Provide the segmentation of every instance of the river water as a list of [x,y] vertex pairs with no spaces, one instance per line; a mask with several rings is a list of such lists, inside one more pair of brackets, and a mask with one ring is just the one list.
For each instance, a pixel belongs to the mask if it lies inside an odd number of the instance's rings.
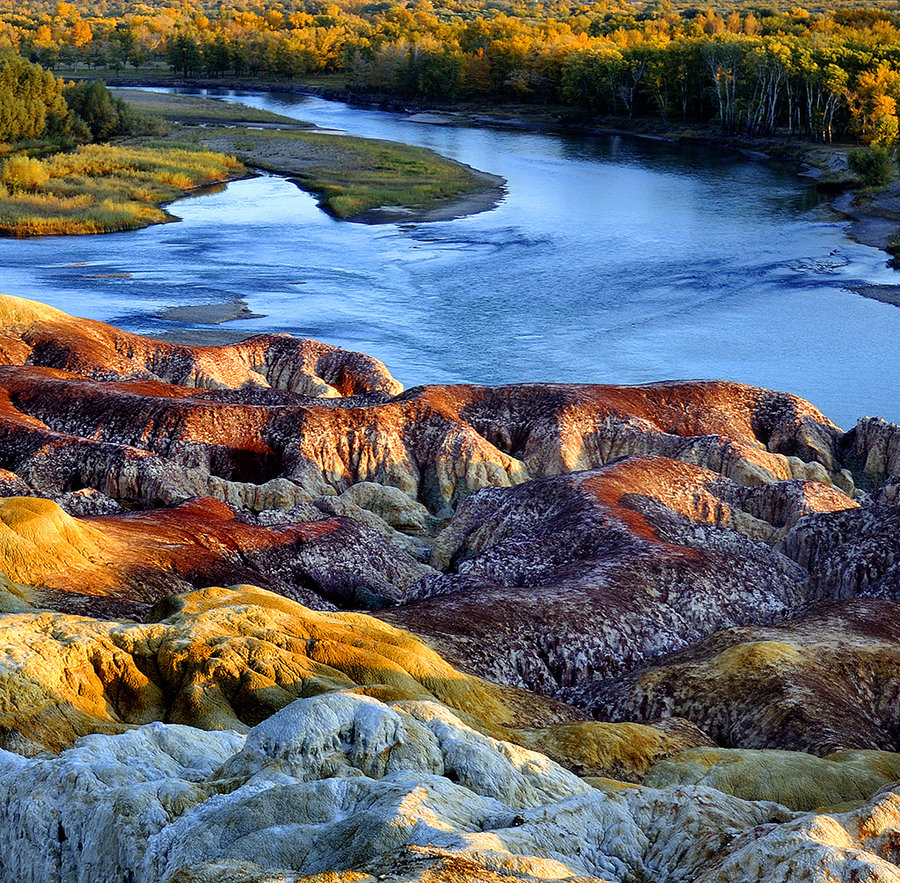
[[355,134],[420,144],[507,179],[507,196],[495,210],[445,223],[371,226],[335,221],[319,210],[311,197],[277,176],[237,182],[219,192],[179,201],[172,209],[182,222],[114,235],[0,241],[0,291],[41,300],[69,312],[151,335],[180,326],[155,316],[163,308],[242,299],[263,318],[227,323],[228,331],[286,331],[378,356],[403,383],[552,381],[634,383],[681,378],[724,378],[790,391],[809,399],[846,429],[867,413],[900,422],[900,380],[897,369],[900,308],[868,300],[847,289],[848,284],[900,283],[881,252],[849,241],[844,224],[790,168],[742,159],[711,150],[679,147],[617,136],[577,137],[411,122],[403,116],[288,94],[222,93],[226,97]]

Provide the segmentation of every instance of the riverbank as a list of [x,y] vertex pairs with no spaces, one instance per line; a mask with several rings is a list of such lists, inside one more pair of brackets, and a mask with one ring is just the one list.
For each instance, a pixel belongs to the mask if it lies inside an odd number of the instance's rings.
[[174,219],[163,207],[182,197],[247,175],[246,169],[232,156],[206,150],[195,144],[143,138],[126,143],[82,145],[74,151],[55,154],[40,160],[19,152],[5,161],[0,176],[0,235],[14,237],[110,233],[138,229]]
[[338,219],[367,223],[419,222],[447,220],[490,210],[502,200],[505,191],[503,179],[442,156],[428,149],[389,141],[360,138],[329,132],[278,114],[210,99],[123,89],[116,93],[142,112],[164,119],[176,127],[171,137],[187,138],[209,150],[235,155],[246,167],[281,175],[316,196],[321,208]]
[[[716,126],[666,126],[650,120],[602,119],[574,111],[570,106],[506,104],[501,107],[478,103],[429,103],[424,106],[396,100],[356,94],[333,82],[288,82],[262,81],[251,84],[254,90],[316,96],[361,107],[408,114],[407,119],[420,125],[485,127],[540,132],[559,132],[583,135],[619,135],[658,142],[703,146],[734,152],[751,161],[775,160],[796,163],[802,175],[815,179],[820,188],[839,192],[831,207],[852,220],[847,233],[854,241],[895,254],[894,240],[900,240],[900,183],[888,186],[883,192],[867,191],[865,202],[860,204],[851,189],[859,185],[847,168],[847,155],[856,145],[828,145],[789,139],[751,139],[723,135]],[[442,220],[491,209],[502,197],[501,182],[487,175],[483,191],[461,199],[458,205],[417,212],[403,207],[383,206],[352,219],[373,223]],[[236,90],[247,89],[247,82],[224,79],[186,79],[161,77],[151,78],[146,84],[169,88]],[[289,176],[294,174],[290,168],[272,168],[268,169]],[[113,83],[127,87],[134,80],[114,78]],[[192,96],[183,96],[187,102],[205,101]],[[249,165],[255,165],[252,157],[244,158]]]

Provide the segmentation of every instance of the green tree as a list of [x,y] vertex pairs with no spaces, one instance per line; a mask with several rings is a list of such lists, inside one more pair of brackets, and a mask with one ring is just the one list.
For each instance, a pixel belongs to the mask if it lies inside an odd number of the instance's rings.
[[103,141],[123,132],[127,111],[123,101],[113,98],[103,82],[95,81],[76,83],[66,88],[64,94],[67,105],[88,128],[92,141]]
[[70,120],[69,109],[63,97],[63,84],[49,72],[11,52],[0,53],[0,141],[10,142],[50,135],[62,134],[67,130]]

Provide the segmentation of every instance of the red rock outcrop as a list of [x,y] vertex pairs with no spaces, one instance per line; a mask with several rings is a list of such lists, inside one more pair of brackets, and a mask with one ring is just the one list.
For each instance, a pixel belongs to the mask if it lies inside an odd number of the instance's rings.
[[[365,481],[393,486],[444,515],[465,496],[481,487],[514,485],[538,476],[595,467],[628,455],[656,454],[708,467],[747,486],[791,479],[811,479],[851,487],[833,459],[838,431],[801,399],[735,384],[681,383],[626,388],[535,385],[495,388],[467,386],[417,388],[393,399],[357,397],[324,402],[277,390],[202,390],[147,380],[100,382],[56,369],[29,367],[0,368],[0,464],[45,496],[91,486],[111,497],[139,505],[156,505],[205,494],[254,510],[291,505]],[[707,413],[710,430],[732,432],[730,437],[703,431],[702,414]],[[777,451],[801,451],[814,458],[807,462]]]
[[237,388],[247,385],[284,389],[312,396],[336,397],[374,391],[396,394],[403,389],[378,360],[362,354],[345,351],[316,341],[283,334],[260,335],[231,346],[201,347],[162,342],[113,328],[105,323],[84,319],[75,319],[56,309],[27,300],[0,295],[0,364],[52,367],[97,380],[140,379],[161,381],[188,387]]

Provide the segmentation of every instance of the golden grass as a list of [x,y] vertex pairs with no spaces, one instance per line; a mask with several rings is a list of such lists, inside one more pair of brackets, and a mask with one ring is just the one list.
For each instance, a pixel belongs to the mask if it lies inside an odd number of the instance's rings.
[[244,169],[234,157],[183,144],[162,142],[141,146],[86,145],[71,153],[56,154],[44,160],[11,157],[0,172],[0,234],[15,236],[100,233],[136,229],[167,220],[168,216],[160,207],[199,187],[236,178]]

